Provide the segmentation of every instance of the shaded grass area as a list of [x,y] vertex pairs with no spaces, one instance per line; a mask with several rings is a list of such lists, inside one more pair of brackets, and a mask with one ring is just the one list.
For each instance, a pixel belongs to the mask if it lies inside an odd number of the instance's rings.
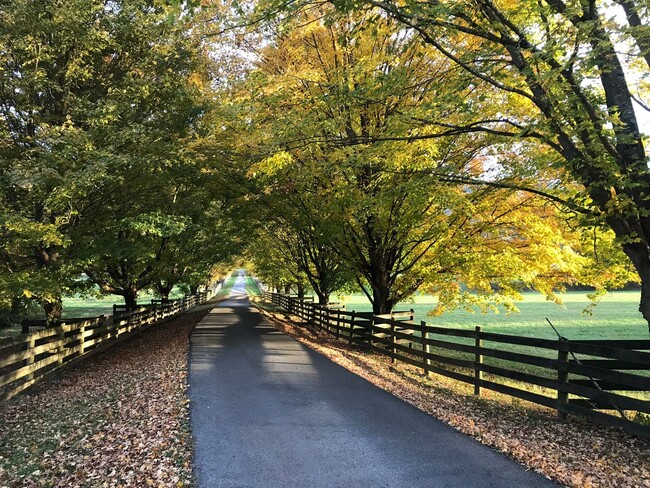
[[[124,302],[122,298],[116,295],[109,295],[101,297],[63,297],[63,319],[70,318],[96,317],[100,315],[110,315],[113,311],[113,304],[123,304]],[[9,337],[21,333],[21,325],[15,325],[10,327],[0,327],[0,338],[5,337]],[[150,303],[151,298],[157,298],[153,293],[141,293],[138,298],[138,303],[145,304]],[[183,294],[179,289],[175,288],[170,295],[170,299],[181,298]],[[44,313],[30,318],[45,318]]]
[[257,296],[261,296],[262,294],[261,290],[260,290],[257,282],[249,275],[247,275],[246,278],[245,284],[246,292],[250,295]]
[[208,310],[204,307],[201,311],[183,315],[153,328],[82,363],[39,385],[30,391],[0,406],[0,486],[23,487],[83,486],[117,487],[122,486],[188,486],[192,484],[191,463],[191,443],[186,396],[188,339],[189,332]]
[[[112,314],[112,310],[113,304],[123,304],[124,302],[121,297],[114,295],[110,295],[105,297],[65,297],[63,300],[63,318],[91,317],[106,314]],[[141,293],[138,298],[138,303],[143,304],[150,303],[150,299],[157,298],[153,293]],[[183,293],[179,289],[174,289],[170,295],[171,299],[182,297]]]

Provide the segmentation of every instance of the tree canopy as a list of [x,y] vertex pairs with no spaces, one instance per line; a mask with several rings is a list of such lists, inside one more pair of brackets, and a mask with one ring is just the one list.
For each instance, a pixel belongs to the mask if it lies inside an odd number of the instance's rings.
[[648,164],[640,114],[648,111],[648,8],[634,1],[478,0],[474,2],[365,0],[324,2],[271,0],[233,3],[134,0],[0,1],[0,307],[18,309],[26,299],[39,302],[52,322],[60,317],[62,296],[89,289],[119,295],[133,308],[140,290],[153,289],[165,299],[178,284],[193,290],[209,279],[215,267],[241,253],[251,260],[258,273],[276,287],[295,286],[300,295],[310,287],[324,304],[337,291],[355,286],[366,294],[376,313],[386,313],[419,290],[439,296],[439,310],[464,304],[508,303],[521,289],[535,288],[553,299],[566,285],[585,284],[603,290],[637,279],[642,283],[641,312],[650,323],[650,255],[648,243]]
[[[571,230],[562,213],[552,206],[558,201],[546,201],[542,186],[537,194],[511,184],[476,185],[476,181],[498,164],[493,151],[502,141],[493,134],[461,132],[442,138],[422,120],[457,120],[465,115],[458,93],[449,94],[450,82],[458,83],[458,71],[446,57],[427,49],[408,28],[375,12],[353,12],[339,16],[330,9],[312,8],[296,14],[259,54],[259,63],[248,79],[246,105],[254,109],[246,116],[254,118],[251,140],[257,141],[261,159],[248,173],[261,182],[257,197],[294,230],[292,236],[306,235],[332,250],[339,261],[345,264],[378,313],[384,313],[419,289],[427,289],[444,298],[440,307],[490,294],[492,300],[514,296],[518,287],[534,287],[552,296],[555,288],[587,280],[596,285],[604,282],[588,269],[602,269],[582,242],[580,231]],[[607,275],[612,282],[618,280],[616,264]],[[557,170],[537,180],[556,178]],[[419,130],[420,137],[401,137]]]
[[124,0],[107,3],[99,0],[52,1],[14,0],[0,4],[0,121],[0,221],[2,268],[0,275],[1,293],[5,304],[27,296],[40,302],[51,320],[61,317],[61,296],[87,285],[79,276],[85,276],[104,292],[121,294],[132,307],[138,290],[151,286],[166,269],[196,267],[195,273],[204,275],[219,257],[197,258],[198,253],[173,253],[180,246],[199,246],[194,240],[205,240],[205,231],[219,228],[218,185],[204,185],[201,168],[208,163],[192,147],[202,136],[199,124],[209,109],[209,60],[185,21],[171,19],[166,6],[143,0]]

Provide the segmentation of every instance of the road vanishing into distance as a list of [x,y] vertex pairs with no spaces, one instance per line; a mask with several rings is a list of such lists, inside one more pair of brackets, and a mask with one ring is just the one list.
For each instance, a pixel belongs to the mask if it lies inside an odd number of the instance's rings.
[[338,487],[353,488],[482,487],[558,487],[550,481],[371,384],[277,330],[250,304],[244,287],[245,279],[239,276],[228,299],[210,311],[194,330],[191,337],[189,386],[191,424],[195,443],[195,473],[199,488],[233,487],[260,488],[290,487],[303,488]]

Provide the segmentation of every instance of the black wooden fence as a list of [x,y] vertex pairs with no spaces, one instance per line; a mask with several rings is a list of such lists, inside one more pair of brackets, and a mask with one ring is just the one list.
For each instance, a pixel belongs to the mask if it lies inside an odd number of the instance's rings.
[[312,297],[306,299],[266,292],[265,299],[299,317],[319,329],[366,349],[390,356],[394,362],[401,361],[423,369],[426,374],[435,373],[474,385],[474,393],[478,396],[483,388],[555,409],[562,417],[568,414],[586,417],[602,424],[620,427],[633,434],[650,438],[650,340],[598,340],[586,341],[552,340],[486,332],[477,327],[473,330],[438,327],[415,321],[412,310],[383,315],[345,310],[344,306],[337,305],[325,307],[313,303]]
[[16,336],[0,339],[0,402],[7,400],[24,391],[62,368],[72,365],[149,327],[160,323],[210,299],[216,291],[210,290],[194,295],[190,295],[164,303],[154,303],[149,306],[142,306],[133,311],[115,310],[114,315],[80,319],[64,319],[62,323],[52,327],[44,327],[43,321],[31,321],[24,324],[22,334]]

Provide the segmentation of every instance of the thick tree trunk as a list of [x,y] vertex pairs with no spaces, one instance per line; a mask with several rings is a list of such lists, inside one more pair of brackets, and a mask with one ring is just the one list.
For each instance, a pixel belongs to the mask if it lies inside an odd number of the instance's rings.
[[382,283],[377,285],[375,284],[372,285],[373,291],[373,298],[372,302],[373,310],[373,314],[376,315],[386,314],[391,312],[395,304],[393,300],[390,299],[390,291],[389,287]]
[[63,306],[61,296],[41,300],[41,304],[44,310],[46,316],[46,320],[48,325],[52,325],[60,321],[62,316],[62,310]]
[[318,301],[319,305],[326,306],[329,304],[330,299],[330,295],[328,292],[317,289],[314,290],[318,298]]
[[630,244],[624,244],[623,248],[626,254],[631,260],[641,280],[641,297],[639,307],[639,311],[647,322],[650,332],[650,254],[648,248],[641,243],[634,243]]
[[196,295],[198,293],[199,285],[190,285],[190,292],[192,295]]
[[155,286],[156,290],[160,296],[163,303],[168,303],[169,301],[169,296],[173,288],[174,284],[169,284],[165,285],[160,282],[158,282]]
[[303,298],[305,297],[305,287],[303,282],[298,282],[297,285],[297,290],[298,298],[302,299]]
[[291,286],[290,284],[286,284],[284,287],[284,294],[289,295],[291,292]]
[[125,303],[127,311],[131,311],[137,309],[137,302],[138,290],[134,288],[129,289],[125,289],[123,296]]

